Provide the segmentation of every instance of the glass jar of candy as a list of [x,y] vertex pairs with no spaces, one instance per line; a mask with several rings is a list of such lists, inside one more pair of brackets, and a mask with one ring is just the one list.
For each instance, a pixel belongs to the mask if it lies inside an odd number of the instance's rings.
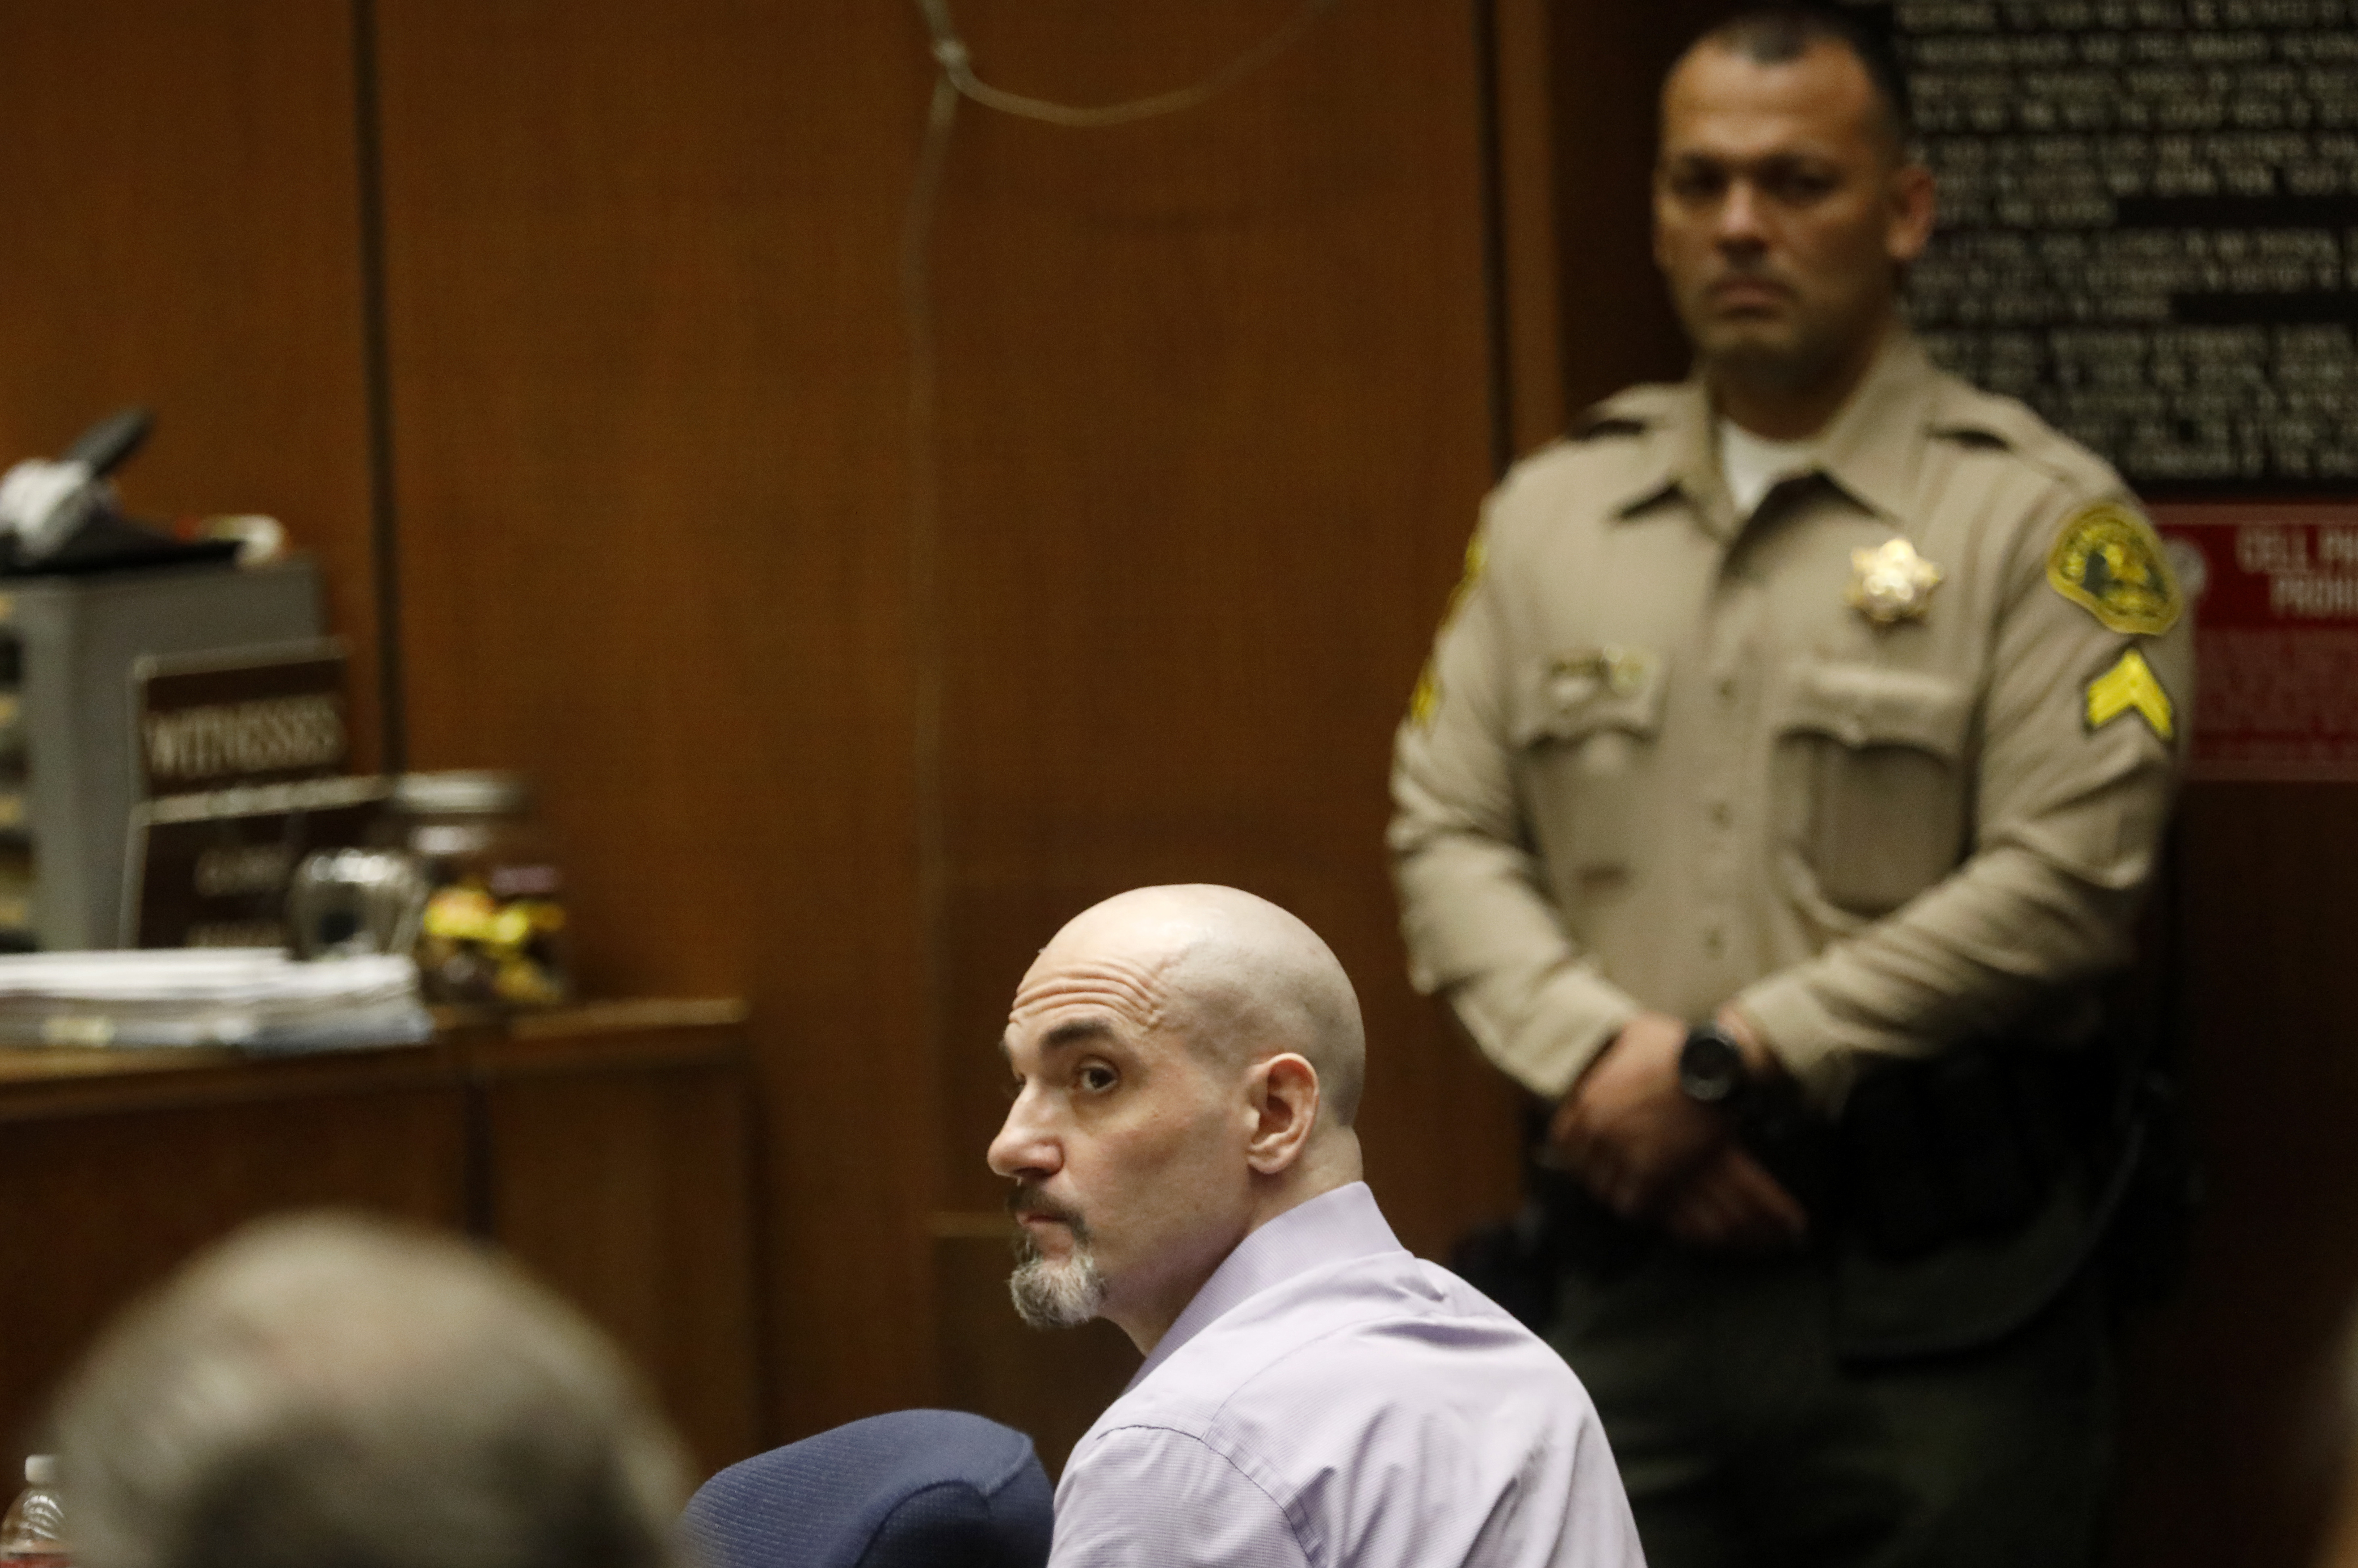
[[568,1000],[570,986],[562,871],[551,836],[532,813],[529,785],[521,775],[501,771],[405,773],[395,782],[381,841],[416,857],[428,888],[414,948],[427,1000],[438,1003],[541,1006]]

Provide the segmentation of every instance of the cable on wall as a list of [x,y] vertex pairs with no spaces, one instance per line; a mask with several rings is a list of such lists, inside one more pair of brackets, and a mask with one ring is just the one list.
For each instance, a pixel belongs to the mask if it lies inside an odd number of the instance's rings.
[[407,730],[401,621],[400,567],[386,282],[384,167],[375,0],[352,0],[351,10],[354,96],[354,136],[364,386],[366,402],[371,542],[380,735],[378,767],[384,773],[399,773],[407,768]]
[[970,54],[951,16],[949,0],[916,0],[933,38],[932,50],[946,83],[979,105],[1012,115],[1073,128],[1089,128],[1129,123],[1184,112],[1206,103],[1283,54],[1323,13],[1333,8],[1340,0],[1309,0],[1283,25],[1260,43],[1195,83],[1163,93],[1104,106],[1075,106],[1004,92],[981,81],[972,69]]
[[1179,114],[1210,103],[1274,60],[1294,45],[1322,14],[1335,8],[1341,0],[1306,0],[1282,26],[1227,64],[1188,86],[1139,99],[1100,106],[1074,105],[1009,92],[983,81],[974,71],[970,50],[957,28],[947,0],[915,0],[929,34],[938,73],[931,95],[916,173],[904,219],[901,277],[904,319],[912,352],[909,416],[920,586],[930,590],[930,546],[937,499],[933,412],[936,379],[929,265],[931,233],[960,98],[1009,115],[1071,128],[1102,128]]
[[1109,127],[1181,114],[1211,103],[1286,53],[1337,0],[1308,0],[1278,29],[1210,74],[1176,90],[1100,106],[1072,105],[1006,92],[981,81],[946,0],[914,0],[927,28],[937,70],[903,224],[900,277],[910,357],[907,418],[910,459],[910,571],[914,641],[915,774],[920,937],[928,1039],[941,1037],[938,957],[946,895],[941,777],[942,666],[939,616],[936,611],[940,503],[936,410],[938,376],[931,293],[930,243],[960,99],[1008,115],[1074,129]]

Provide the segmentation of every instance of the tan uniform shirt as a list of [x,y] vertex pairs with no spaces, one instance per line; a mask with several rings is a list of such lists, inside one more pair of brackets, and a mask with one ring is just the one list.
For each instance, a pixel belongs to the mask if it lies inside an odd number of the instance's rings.
[[[1708,401],[1699,385],[1637,387],[1598,406],[1579,434],[1521,462],[1487,501],[1463,585],[1397,742],[1390,840],[1415,983],[1444,993],[1486,1054],[1536,1093],[1555,1098],[1641,1007],[1701,1020],[1731,1000],[1822,1107],[1838,1107],[1863,1054],[1921,1055],[1994,1031],[2065,1042],[2087,1031],[2089,980],[2121,962],[2178,772],[2192,687],[2190,629],[2155,538],[2111,469],[2023,408],[1937,372],[1913,340],[1897,332],[1821,442],[1818,471],[1779,484],[1747,522],[1736,518],[1718,470]],[[1881,622],[1851,601],[1863,572],[1879,563],[1902,581]]]

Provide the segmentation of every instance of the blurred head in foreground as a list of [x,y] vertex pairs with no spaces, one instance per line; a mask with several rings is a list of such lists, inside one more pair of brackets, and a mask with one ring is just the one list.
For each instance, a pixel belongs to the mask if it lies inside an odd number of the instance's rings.
[[620,1355],[570,1307],[516,1271],[453,1239],[352,1217],[319,1216],[261,1221],[211,1250],[113,1325],[65,1391],[56,1416],[61,1470],[81,1568],[669,1568],[683,1476],[676,1444]]

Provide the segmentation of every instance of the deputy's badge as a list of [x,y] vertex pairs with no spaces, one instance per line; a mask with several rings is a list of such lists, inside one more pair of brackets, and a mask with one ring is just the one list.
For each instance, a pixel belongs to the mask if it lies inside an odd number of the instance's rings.
[[2048,578],[2056,591],[2088,609],[2104,626],[2116,633],[2158,636],[2170,628],[2180,615],[2184,601],[2158,535],[2147,522],[2131,509],[2115,502],[2097,502],[2067,518],[2048,557]]
[[2166,742],[2174,740],[2174,709],[2167,691],[2138,649],[2130,648],[2104,673],[2092,680],[2085,691],[2085,714],[2087,728],[2092,733],[2127,712],[2135,711],[2144,718],[2157,736]]
[[1854,576],[1845,596],[1846,601],[1879,626],[1889,626],[1904,620],[1921,618],[1932,592],[1943,579],[1942,570],[1919,555],[1909,540],[1897,536],[1877,548],[1852,551]]

